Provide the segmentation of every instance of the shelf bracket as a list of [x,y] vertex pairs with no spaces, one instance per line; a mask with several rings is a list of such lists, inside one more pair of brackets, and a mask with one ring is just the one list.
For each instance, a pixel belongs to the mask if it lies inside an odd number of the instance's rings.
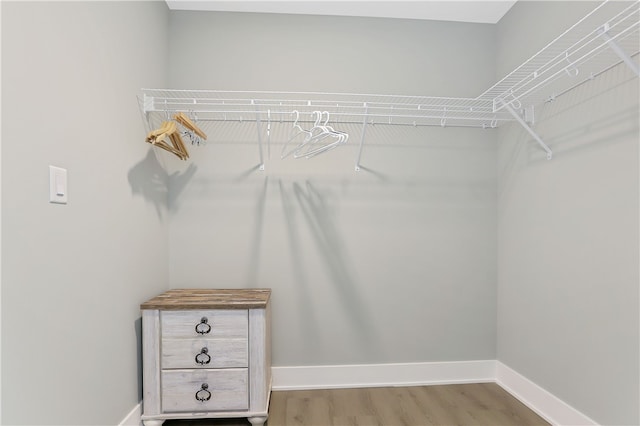
[[365,101],[364,106],[364,116],[362,130],[361,135],[361,139],[357,155],[357,157],[355,165],[355,171],[360,171],[360,162],[363,145],[365,138],[366,127],[368,118],[368,105]]
[[640,76],[640,69],[638,65],[619,45],[608,33],[610,27],[608,23],[605,23],[598,31],[601,37],[606,41],[609,46],[626,64],[637,75],[635,76]]
[[535,124],[535,109],[534,105],[530,105],[528,106],[523,108],[522,111],[522,116],[525,122],[529,124],[531,126]]
[[533,130],[526,122],[513,108],[510,104],[505,102],[504,100],[500,99],[499,101],[504,107],[515,119],[536,141],[544,150],[547,154],[547,158],[548,160],[552,159],[553,154],[551,150]]
[[260,161],[259,170],[264,171],[265,169],[265,165],[263,155],[263,150],[261,132],[261,125],[260,112],[257,105],[253,99],[251,101],[251,105],[255,105],[256,113],[256,119],[257,133],[259,145],[259,153]]
[[154,103],[154,97],[149,96],[145,93],[143,96],[143,109],[145,114],[148,114],[152,109],[153,111]]
[[143,96],[142,102],[142,106],[144,117],[147,123],[147,127],[150,127],[150,124],[149,113],[153,110],[154,106],[154,97],[149,96],[145,93]]

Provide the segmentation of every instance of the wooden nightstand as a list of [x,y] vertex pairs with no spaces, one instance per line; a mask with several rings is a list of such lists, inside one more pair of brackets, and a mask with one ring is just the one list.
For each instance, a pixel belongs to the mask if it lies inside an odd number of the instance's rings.
[[201,289],[174,289],[166,292],[142,304],[143,348],[143,423],[147,426],[158,426],[168,419],[246,417],[254,425],[262,425],[267,420],[271,386],[270,315],[270,289],[239,289],[235,290]]

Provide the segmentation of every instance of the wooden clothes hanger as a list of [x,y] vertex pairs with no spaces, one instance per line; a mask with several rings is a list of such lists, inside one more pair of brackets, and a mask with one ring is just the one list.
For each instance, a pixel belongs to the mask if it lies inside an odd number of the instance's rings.
[[[155,146],[157,146],[177,156],[182,160],[186,160],[189,156],[188,152],[180,136],[176,123],[173,121],[164,121],[158,129],[149,132],[145,140]],[[168,142],[172,143],[170,146]]]
[[189,155],[185,145],[179,133],[180,132],[174,132],[169,135],[170,140],[171,140],[173,145],[182,155],[181,159],[185,160],[189,158]]
[[182,112],[179,112],[172,117],[179,123],[186,128],[194,132],[200,137],[205,140],[207,139],[207,135],[188,117]]
[[159,129],[153,131],[149,133],[147,137],[147,142],[154,143],[165,140],[166,142],[168,135],[177,131],[177,127],[175,123],[171,121],[164,121]]

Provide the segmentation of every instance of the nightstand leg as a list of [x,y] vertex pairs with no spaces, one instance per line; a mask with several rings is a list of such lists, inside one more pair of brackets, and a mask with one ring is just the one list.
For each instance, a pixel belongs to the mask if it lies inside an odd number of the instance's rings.
[[162,419],[160,420],[142,420],[144,426],[161,426],[164,422],[166,420],[162,420]]
[[251,417],[247,420],[254,426],[263,426],[267,419],[267,417]]

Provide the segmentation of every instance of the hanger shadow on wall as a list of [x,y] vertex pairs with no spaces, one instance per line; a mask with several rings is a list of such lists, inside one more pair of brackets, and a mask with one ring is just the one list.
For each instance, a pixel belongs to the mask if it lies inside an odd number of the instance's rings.
[[153,205],[159,218],[162,218],[165,210],[174,211],[178,208],[177,200],[187,184],[193,177],[197,171],[197,167],[194,163],[190,163],[186,170],[169,174],[160,163],[154,150],[149,148],[145,157],[131,168],[128,173],[128,180],[133,196],[139,196],[149,203]]
[[[634,102],[629,94],[637,92],[637,80],[623,65],[618,65],[597,80],[592,80],[568,93],[560,100],[549,100],[540,105],[536,124],[543,127],[549,146],[561,157],[569,154],[594,148],[598,145],[615,143],[628,137],[637,139],[638,125],[638,97]],[[543,165],[547,161],[534,146],[520,146],[520,142],[526,142],[531,139],[526,133],[517,127],[506,129],[518,143],[510,144],[508,160],[500,173],[503,177],[511,174],[510,170],[521,165]],[[521,153],[525,153],[526,157],[523,163],[516,162]]]
[[[376,334],[367,326],[373,322],[373,316],[370,307],[364,303],[358,292],[357,274],[353,269],[344,234],[336,218],[331,204],[328,200],[328,194],[310,180],[284,182],[279,178],[278,185],[282,205],[290,257],[290,263],[296,283],[297,295],[301,300],[300,306],[312,306],[313,291],[312,287],[325,284],[332,287],[339,295],[333,308],[341,310],[350,317],[358,332],[353,334],[358,338],[363,351],[378,351]],[[308,274],[308,267],[309,263],[319,262],[327,274],[327,280],[319,282]],[[314,322],[317,315],[305,316],[306,326],[317,330],[317,335],[322,335],[322,324]],[[316,250],[315,254],[310,253],[303,234],[310,236]]]
[[[638,98],[634,103],[629,94],[636,91],[632,85],[637,83],[637,79],[626,76],[626,69],[618,67],[619,74],[609,72],[609,81],[595,80],[574,91],[560,102],[556,101],[544,104],[540,110],[540,118],[536,121],[545,128],[549,145],[556,154],[556,159],[568,158],[578,153],[601,148],[609,145],[637,141],[639,128],[638,113]],[[549,163],[533,145],[518,143],[526,140],[530,137],[521,129],[516,127],[506,128],[504,134],[508,143],[505,147],[506,158],[499,171],[499,180],[506,183],[500,187],[499,197],[505,197],[511,192],[514,176],[525,167],[553,167],[559,162]],[[589,119],[576,120],[576,117],[583,117],[590,113]],[[569,127],[565,123],[573,123]]]

